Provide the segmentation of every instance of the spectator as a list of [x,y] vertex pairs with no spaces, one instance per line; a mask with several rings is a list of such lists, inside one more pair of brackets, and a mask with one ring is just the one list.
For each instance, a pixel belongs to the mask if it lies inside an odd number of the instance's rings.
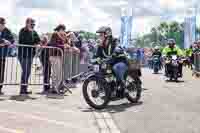
[[76,43],[78,42],[78,38],[75,36],[74,32],[70,32],[70,33],[67,34],[69,35],[67,39],[68,41],[68,43],[71,47],[71,52],[73,53],[69,53],[73,56],[71,56],[72,58],[72,62],[68,65],[71,65],[72,69],[71,70],[71,75],[68,75],[71,77],[68,77],[73,79],[72,80],[72,82],[67,80],[66,83],[70,84],[67,86],[70,88],[76,88],[77,80],[77,78],[72,78],[72,77],[76,76],[75,77],[79,74],[79,65],[80,59],[79,61],[80,57],[79,59],[80,55],[79,56],[80,52],[79,48],[77,48]]
[[76,43],[80,42],[79,41],[74,32],[65,32],[67,33],[66,36],[66,43],[70,45],[72,50],[72,52],[76,53],[80,53],[80,51],[78,47],[77,49]]
[[137,52],[137,59],[140,63],[141,65],[141,61],[142,57],[140,49],[138,47],[136,54]]
[[80,54],[81,59],[80,63],[83,64],[85,64],[89,62],[87,61],[89,57],[89,52],[88,43],[86,39],[83,39],[82,42],[82,46]]
[[[28,46],[32,46],[36,45],[40,43],[40,39],[37,33],[34,29],[35,25],[35,20],[31,19],[33,18],[28,18],[26,21],[26,26],[20,30],[19,35],[19,45],[22,45],[18,49],[18,58],[22,69],[21,84],[20,94],[30,94],[33,92],[29,92],[27,91],[28,81],[31,71],[31,67],[33,60],[33,59],[35,55],[35,48],[30,47],[26,47]],[[28,45],[26,46],[22,46],[24,45]]]
[[[8,45],[13,44],[14,42],[14,38],[10,30],[7,28],[5,26],[6,23],[4,18],[0,17],[0,84],[3,84],[4,80],[4,73],[5,69],[6,57],[8,54]],[[0,85],[0,95],[3,95],[2,89],[3,85]]]
[[78,49],[79,47],[79,51],[80,50],[82,46],[81,35],[80,37],[79,33],[74,33],[77,39],[76,43],[75,41],[75,45]]
[[[63,64],[61,54],[62,54],[60,50],[56,49],[52,49],[50,52],[50,61],[53,73],[52,74],[52,87],[53,85],[52,92],[50,93],[57,94],[58,94],[58,90],[61,86],[62,88],[62,74]],[[51,37],[49,45],[53,47],[61,48],[62,49],[64,48],[69,49],[71,46],[68,44],[66,39],[68,35],[67,34],[65,31],[66,28],[65,25],[58,25],[54,30],[54,32]]]
[[[42,50],[40,56],[40,60],[42,64],[43,68],[43,72],[44,78],[43,77],[44,87],[42,93],[43,94],[47,94],[50,90],[50,81],[51,69],[51,65],[49,59],[49,49],[45,48],[43,49]],[[43,35],[41,39],[41,44],[42,48],[43,46],[47,46],[48,42],[48,36]]]

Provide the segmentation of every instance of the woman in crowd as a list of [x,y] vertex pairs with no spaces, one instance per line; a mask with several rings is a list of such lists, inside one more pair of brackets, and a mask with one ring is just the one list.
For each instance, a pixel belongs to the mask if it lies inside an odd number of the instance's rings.
[[62,77],[63,71],[62,73],[63,67],[63,51],[61,50],[66,49],[70,49],[71,46],[69,44],[68,39],[67,41],[68,34],[66,34],[65,29],[66,29],[65,25],[61,25],[63,24],[59,25],[54,29],[54,33],[53,33],[49,43],[49,46],[55,47],[58,49],[51,49],[50,52],[50,61],[52,69],[52,93],[54,94],[58,94],[58,88],[59,90],[61,86],[62,88]]

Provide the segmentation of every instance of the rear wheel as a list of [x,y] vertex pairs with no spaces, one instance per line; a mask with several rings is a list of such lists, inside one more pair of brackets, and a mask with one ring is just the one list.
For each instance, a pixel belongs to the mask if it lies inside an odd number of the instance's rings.
[[108,88],[107,82],[103,79],[102,79],[95,77],[91,77],[87,79],[86,79],[84,83],[83,82],[83,87],[82,89],[84,98],[88,105],[92,107],[92,108],[99,109],[104,109],[108,104],[110,100],[111,91],[110,88]]

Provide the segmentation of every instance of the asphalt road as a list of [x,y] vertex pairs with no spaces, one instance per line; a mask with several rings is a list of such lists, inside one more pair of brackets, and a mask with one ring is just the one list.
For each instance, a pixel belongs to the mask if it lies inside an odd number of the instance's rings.
[[28,88],[33,90],[34,94],[27,97],[18,96],[19,87],[14,86],[4,87],[5,96],[0,96],[0,133],[99,133],[98,127],[96,122],[92,113],[88,108],[83,99],[80,87],[73,90],[73,94],[66,95],[64,98],[48,98],[42,95],[36,93],[41,92],[41,88],[37,86]]
[[[15,86],[8,86],[3,89],[6,95],[0,97],[0,133],[56,133],[54,132],[62,133],[66,132],[81,133],[102,133],[106,132],[111,133],[122,133],[200,133],[200,125],[199,127],[200,119],[200,79],[195,79],[192,74],[188,69],[184,69],[184,77],[180,83],[174,83],[166,82],[162,74],[153,75],[149,69],[143,69],[143,87],[144,89],[141,100],[138,104],[131,104],[126,100],[112,102],[104,112],[99,114],[98,110],[93,112],[88,107],[82,97],[81,90],[81,86],[74,90],[72,95],[67,96],[63,99],[49,99],[38,94],[31,95],[30,99],[23,100],[16,96],[15,95],[19,93],[19,88]],[[40,92],[42,88],[37,86],[31,88],[35,93]]]
[[200,125],[199,127],[200,119],[200,79],[195,79],[192,75],[190,71],[186,69],[184,71],[184,77],[181,82],[177,83],[172,83],[166,82],[162,74],[154,75],[149,69],[143,69],[143,86],[144,90],[142,98],[140,103],[136,105],[132,105],[127,102],[127,100],[119,101],[111,104],[108,110],[112,116],[115,122],[122,133],[200,133]]

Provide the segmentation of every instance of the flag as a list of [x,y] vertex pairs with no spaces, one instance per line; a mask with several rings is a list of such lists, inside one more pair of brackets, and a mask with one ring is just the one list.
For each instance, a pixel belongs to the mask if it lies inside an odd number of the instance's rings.
[[184,29],[184,48],[189,48],[191,44],[193,44],[195,42],[196,38],[196,16],[191,16],[193,17],[189,17],[185,18]]
[[131,16],[122,16],[121,19],[121,32],[120,41],[120,45],[125,48],[127,48],[129,46],[129,42],[131,38],[132,25],[132,21],[133,17]]

